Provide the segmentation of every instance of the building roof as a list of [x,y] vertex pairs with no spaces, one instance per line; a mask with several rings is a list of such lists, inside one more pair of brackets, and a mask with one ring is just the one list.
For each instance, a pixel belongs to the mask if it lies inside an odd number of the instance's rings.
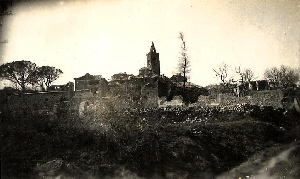
[[123,73],[114,74],[111,78],[111,80],[127,80],[131,78],[132,77],[134,77],[134,75],[130,74],[128,74],[125,72]]
[[76,80],[98,80],[102,79],[101,76],[102,75],[91,75],[88,73],[86,73],[86,74],[80,77],[76,78],[73,79]]

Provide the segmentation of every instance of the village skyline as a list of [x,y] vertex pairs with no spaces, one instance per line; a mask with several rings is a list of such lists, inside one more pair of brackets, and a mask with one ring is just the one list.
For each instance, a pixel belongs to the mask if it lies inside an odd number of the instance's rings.
[[161,73],[169,77],[177,72],[178,59],[180,55],[180,46],[179,31],[184,32],[187,46],[187,51],[191,64],[190,82],[203,86],[220,82],[212,70],[225,62],[233,69],[238,66],[252,69],[259,79],[263,79],[263,73],[266,68],[283,65],[294,67],[300,67],[300,50],[299,46],[300,36],[298,32],[300,25],[298,18],[300,14],[300,2],[291,0],[281,1],[254,1],[250,4],[246,1],[166,1],[162,2],[156,1],[95,1],[23,1],[12,6],[12,15],[4,16],[1,31],[1,51],[0,60],[1,64],[13,61],[27,60],[35,63],[40,66],[47,65],[61,69],[65,73],[53,84],[64,84],[87,73],[94,75],[101,75],[108,80],[114,74],[125,72],[129,74],[137,75],[140,68],[146,66],[146,56],[153,41],[160,56]]

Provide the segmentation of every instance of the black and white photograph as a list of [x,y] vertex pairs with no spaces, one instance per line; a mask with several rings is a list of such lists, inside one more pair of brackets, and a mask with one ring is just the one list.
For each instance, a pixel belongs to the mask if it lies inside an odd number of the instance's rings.
[[0,0],[0,113],[1,179],[300,179],[300,0]]

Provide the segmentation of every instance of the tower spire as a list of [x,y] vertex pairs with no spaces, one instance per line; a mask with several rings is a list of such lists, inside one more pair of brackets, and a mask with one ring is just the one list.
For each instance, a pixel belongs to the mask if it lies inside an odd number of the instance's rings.
[[160,75],[160,68],[159,53],[157,53],[153,42],[152,40],[152,44],[150,50],[150,51],[147,55],[147,67],[151,69],[154,73],[154,74],[159,75]]
[[156,51],[153,41],[152,42],[152,46],[151,44],[150,52],[156,52]]

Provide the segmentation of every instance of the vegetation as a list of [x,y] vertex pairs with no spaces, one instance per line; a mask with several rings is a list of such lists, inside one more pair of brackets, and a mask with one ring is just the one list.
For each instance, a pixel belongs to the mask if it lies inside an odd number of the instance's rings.
[[50,86],[52,82],[56,80],[63,72],[59,69],[57,69],[54,67],[47,66],[37,67],[35,63],[29,61],[25,61],[24,60],[20,61],[15,61],[8,63],[2,64],[0,67],[0,78],[8,80],[12,82],[16,87],[17,88],[21,88],[22,92],[24,93],[30,86],[33,87],[37,85],[42,87],[43,90],[45,90],[44,86],[45,84],[48,88]]
[[[234,69],[235,76],[230,72],[229,67],[226,63],[221,64],[223,65],[213,69],[215,75],[220,81],[219,85],[213,85],[213,89],[220,93],[231,93],[245,94],[249,92],[249,85],[253,80],[257,78],[252,70],[248,68],[243,69],[239,66]],[[282,65],[280,68],[274,67],[265,70],[264,75],[265,80],[259,80],[259,82],[264,83],[268,86],[274,89],[286,89],[290,87],[295,88],[300,81],[300,69],[296,68],[292,68],[287,66]],[[257,82],[255,85],[259,85]]]
[[264,75],[265,79],[275,83],[278,87],[286,88],[290,87],[295,86],[296,83],[299,82],[300,78],[300,69],[288,67],[283,65],[279,68],[275,67],[271,68],[265,70]]
[[232,77],[229,76],[229,67],[226,63],[222,63],[222,65],[214,69],[213,70],[215,74],[216,77],[219,78],[220,82],[220,88],[221,92],[226,93],[231,93],[233,91],[234,85],[233,86],[234,81]]
[[25,60],[21,61],[15,61],[10,63],[2,64],[0,67],[0,77],[11,81],[13,83],[21,88],[24,93],[26,89],[26,88],[31,82],[31,77],[33,73],[36,69],[36,64],[29,61],[23,61]]
[[46,88],[49,88],[54,81],[63,73],[62,70],[58,69],[54,68],[56,67],[46,66],[41,66],[43,67],[39,67],[33,72],[31,81],[33,85],[38,85],[43,89],[41,90],[46,91]]
[[2,178],[30,178],[44,174],[36,169],[42,164],[55,159],[63,161],[61,168],[55,172],[75,178],[86,178],[90,177],[99,178],[114,176],[119,178],[124,176],[120,170],[130,171],[141,177],[153,178],[160,177],[165,178],[169,172],[179,175],[184,175],[188,178],[200,178],[205,173],[212,176],[228,170],[244,161],[257,152],[277,143],[281,143],[293,140],[298,136],[287,132],[299,123],[293,112],[284,113],[283,109],[264,108],[248,105],[239,105],[228,107],[205,107],[157,109],[133,109],[121,111],[116,111],[113,106],[108,110],[89,112],[83,118],[79,118],[76,112],[62,104],[55,116],[26,113],[27,108],[20,110],[13,116],[9,111],[2,116],[1,146],[2,152]]
[[[89,99],[95,110],[84,111],[82,116],[78,114],[79,102],[74,99],[67,102],[58,100],[54,105],[56,110],[36,111],[31,110],[25,99],[21,100],[17,110],[8,105],[8,97],[1,98],[1,146],[2,178],[50,178],[55,175],[59,178],[107,178],[111,177],[124,178],[124,176],[135,175],[135,178],[169,178],[170,173],[175,178],[212,178],[220,173],[225,172],[242,163],[258,152],[272,146],[299,140],[299,115],[292,109],[299,100],[299,92],[294,89],[285,90],[283,103],[286,109],[244,104],[227,105],[214,107],[203,107],[199,106],[176,108],[138,108],[123,110],[116,109],[113,103],[99,105],[95,99]],[[28,61],[19,61],[1,65],[1,77],[10,80],[21,88],[23,93],[29,85],[48,86],[58,78],[62,71],[53,67],[39,67]],[[187,103],[197,102],[199,95],[209,95],[205,88],[170,85],[168,79],[159,79],[159,95],[171,98],[177,95],[182,95]],[[231,90],[235,85],[233,80],[228,75],[228,65],[224,64],[214,71],[224,87],[224,92]],[[249,69],[242,71],[239,67],[236,71],[244,81],[249,81],[254,77],[253,72]],[[15,93],[14,89],[6,88],[1,95],[8,96]],[[187,56],[184,51],[183,56],[186,65]],[[182,35],[181,39],[185,50],[185,42]],[[292,83],[280,81],[282,85]],[[280,75],[285,74],[297,74],[280,72]],[[164,85],[170,87],[170,89],[164,89]],[[281,79],[295,79],[289,77]],[[189,72],[185,68],[184,73]]]
[[242,83],[249,82],[253,80],[254,78],[254,73],[251,69],[247,68],[243,70],[242,70],[240,66],[236,68],[235,67],[235,71],[239,76],[239,81]]
[[[180,32],[179,35],[179,37],[182,43],[181,48],[181,55],[179,59],[179,64],[178,69],[179,67],[179,73],[182,74],[183,78],[183,79],[188,79],[188,75],[190,72],[190,62],[187,54],[187,50],[186,43],[185,41],[183,32]],[[183,90],[185,90],[186,84],[187,81],[185,80],[183,82]]]

